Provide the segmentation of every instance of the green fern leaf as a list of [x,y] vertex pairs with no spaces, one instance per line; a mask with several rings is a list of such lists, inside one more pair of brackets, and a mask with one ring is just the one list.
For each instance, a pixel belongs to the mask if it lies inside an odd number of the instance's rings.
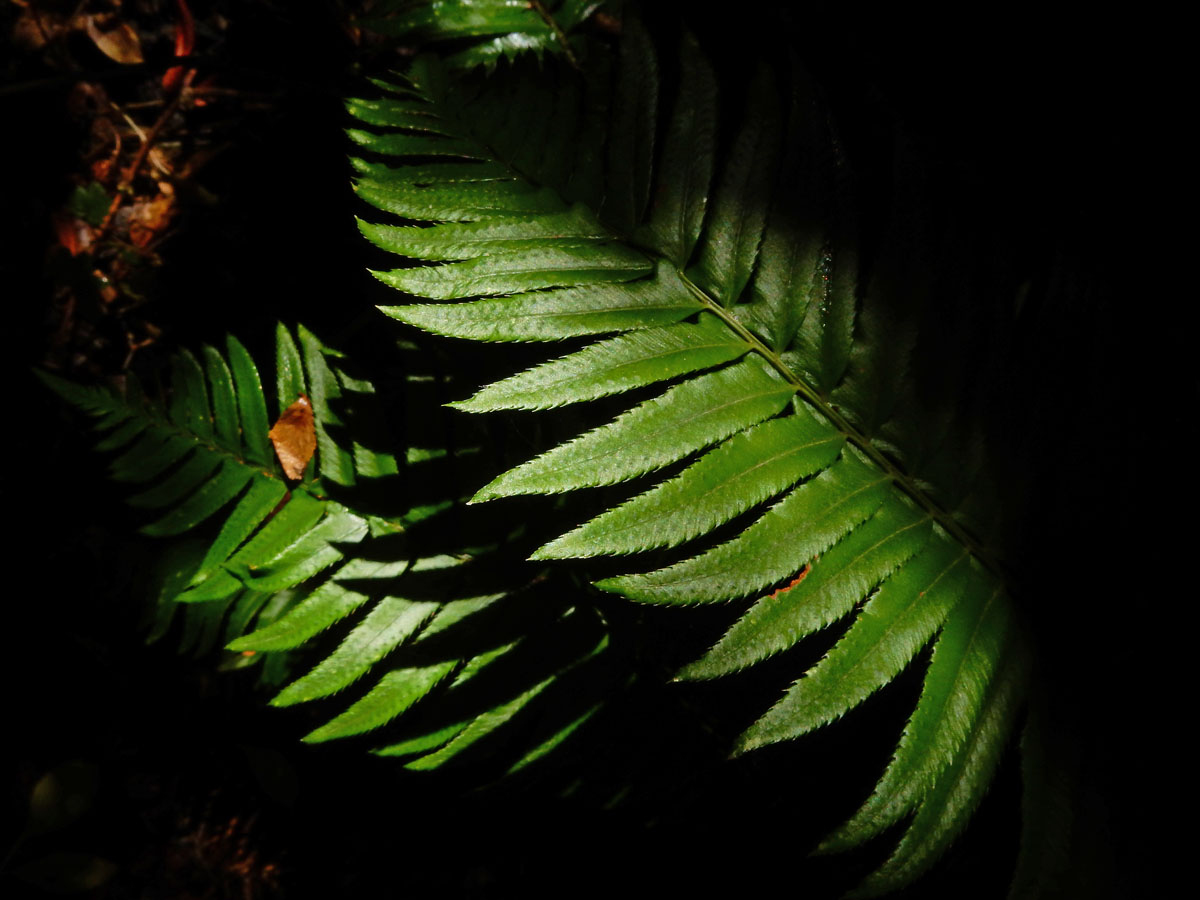
[[[400,166],[359,163],[359,195],[379,209],[428,223],[420,227],[363,223],[362,233],[382,248],[422,264],[380,277],[428,302],[384,309],[394,318],[444,336],[491,341],[534,341],[622,332],[492,385],[453,405],[470,412],[547,408],[619,395],[671,379],[663,393],[493,479],[472,502],[619,484],[689,459],[682,472],[541,547],[535,559],[631,555],[718,535],[721,540],[654,571],[606,577],[596,585],[642,602],[685,605],[760,596],[712,649],[678,674],[683,679],[717,678],[755,664],[838,622],[850,621],[843,638],[737,741],[736,753],[798,737],[849,712],[901,672],[927,643],[935,645],[925,687],[891,765],[865,808],[823,846],[848,847],[915,813],[894,855],[861,889],[867,893],[897,887],[913,879],[949,845],[982,795],[1019,707],[1026,662],[1011,652],[1013,620],[993,551],[963,527],[954,490],[937,490],[913,468],[924,454],[904,450],[905,435],[936,436],[893,421],[914,406],[905,368],[911,337],[889,331],[884,281],[863,282],[851,182],[828,162],[837,157],[827,122],[802,76],[793,77],[786,120],[766,70],[755,76],[739,127],[722,152],[715,76],[694,39],[684,38],[679,55],[678,92],[666,121],[658,122],[658,67],[647,32],[627,17],[618,50],[590,47],[586,72],[556,71],[557,82],[514,68],[467,87],[445,74],[432,56],[416,60],[402,89],[439,119],[445,153],[435,169],[405,159],[436,144],[419,134],[408,109],[352,103],[381,135],[351,138]],[[594,178],[596,158],[578,123],[600,119],[607,129],[600,198],[572,188]],[[386,751],[400,753],[454,744],[466,726],[448,721]],[[550,160],[536,152],[549,140],[575,154]],[[518,113],[538,109],[538,130],[529,131]],[[507,171],[508,181],[466,181],[477,168],[487,179]],[[717,530],[745,516],[733,534]]]
[[715,317],[702,315],[696,324],[683,323],[659,329],[648,329],[595,344],[577,353],[489,386],[471,398],[451,405],[468,411],[483,412],[501,409],[544,409],[619,393],[734,360],[749,352],[750,346],[734,337]]
[[639,230],[638,238],[681,269],[686,265],[701,234],[713,170],[716,135],[716,84],[711,68],[693,38],[687,37],[681,45],[681,88],[663,148],[660,169],[671,174],[657,185],[646,221]]
[[524,493],[556,493],[583,487],[617,483],[647,473],[775,415],[785,407],[795,391],[756,358],[688,381],[626,413],[612,423],[578,438],[494,480],[478,492],[472,502]]
[[765,70],[761,68],[750,90],[745,122],[730,152],[703,233],[704,240],[692,271],[692,280],[715,301],[727,306],[737,302],[752,276],[764,228],[779,141],[775,91]]
[[[590,285],[570,289],[519,294],[499,300],[480,300],[472,303],[416,305],[404,307],[382,307],[383,312],[399,320],[445,336],[492,341],[542,341],[670,325],[700,311],[704,306],[686,290],[677,272],[661,265],[653,277],[627,283]],[[421,230],[437,233],[442,228]]]
[[902,819],[932,786],[974,733],[988,691],[1009,642],[1013,641],[1011,616],[998,589],[989,585],[986,576],[975,570],[963,596],[949,616],[935,645],[921,698],[903,734],[894,757],[872,795],[859,812],[821,845],[823,850],[830,851],[856,845]]
[[[854,624],[832,650],[798,682],[742,739],[746,747],[781,726],[786,731],[779,739],[797,737],[839,717],[895,678],[934,634],[964,592],[969,563],[967,553],[938,531],[923,550],[881,587],[864,606]],[[706,677],[714,671],[701,660],[688,669],[692,677]]]
[[[811,565],[811,570],[798,586],[763,598],[750,609],[703,658],[684,671],[696,676],[711,677],[744,668],[798,643],[800,639],[839,620],[925,544],[930,534],[929,518],[896,497],[888,497],[879,509]],[[741,749],[747,749],[784,739],[773,726],[781,716],[767,714],[742,736]]]
[[[534,558],[564,558],[639,552],[653,547],[674,546],[708,532],[805,477],[824,468],[836,458],[844,443],[803,411],[794,416],[772,419],[739,433],[676,477],[600,516],[539,549]],[[694,499],[704,497],[704,505],[698,509]]]
[[902,887],[931,866],[944,849],[963,828],[985,792],[1016,722],[1026,684],[1028,669],[1027,661],[1019,649],[1011,649],[1001,660],[1000,666],[992,677],[970,732],[948,766],[940,772],[923,797],[907,830],[891,857],[850,896],[855,897],[876,897]]
[[660,603],[690,603],[718,601],[746,596],[796,572],[796,559],[814,559],[874,513],[888,496],[888,480],[851,450],[814,478],[807,480],[735,538],[702,554],[646,574],[619,576],[599,582],[599,586],[638,600]]

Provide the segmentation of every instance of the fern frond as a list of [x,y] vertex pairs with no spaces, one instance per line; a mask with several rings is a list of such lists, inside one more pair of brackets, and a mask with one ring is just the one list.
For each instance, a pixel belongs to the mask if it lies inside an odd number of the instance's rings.
[[[950,844],[983,794],[1019,707],[1026,669],[994,550],[968,530],[959,513],[960,491],[934,489],[903,436],[935,437],[927,418],[905,426],[900,415],[916,407],[907,366],[910,336],[888,319],[890,280],[863,278],[849,178],[810,87],[795,75],[786,117],[766,70],[755,76],[739,125],[723,152],[715,75],[694,39],[681,43],[677,94],[661,122],[658,69],[651,42],[635,19],[626,18],[618,50],[589,47],[590,69],[543,78],[513,67],[482,83],[455,81],[432,56],[417,59],[406,76],[404,109],[353,101],[349,109],[377,132],[351,132],[360,148],[399,166],[360,161],[357,190],[366,203],[425,225],[362,224],[368,239],[409,261],[380,280],[429,302],[383,309],[390,316],[440,335],[489,341],[539,341],[618,333],[485,388],[455,405],[470,412],[551,408],[672,382],[661,394],[495,478],[475,494],[473,503],[524,494],[556,494],[643,478],[684,459],[683,471],[542,546],[535,559],[628,555],[709,539],[707,547],[653,571],[606,577],[596,585],[644,603],[684,604],[755,599],[712,650],[678,673],[683,680],[722,677],[785,651],[815,632],[851,619],[842,638],[738,739],[735,753],[798,737],[845,714],[894,678],[931,642],[933,654],[924,689],[890,766],[863,810],[825,843],[824,850],[850,847],[913,814],[893,857],[863,885],[864,896],[910,882]],[[606,152],[601,161],[583,122],[602,121]],[[522,109],[539,109],[539,128],[528,131]],[[414,159],[438,154],[436,168]],[[549,143],[567,155],[541,153]]]
[[[315,742],[380,730],[422,700],[415,724],[402,726],[427,736],[411,766],[433,769],[494,732],[506,740],[525,734],[508,750],[514,770],[542,756],[565,737],[563,715],[577,726],[594,710],[606,672],[606,625],[592,608],[573,604],[570,592],[527,573],[506,588],[482,595],[478,573],[500,574],[494,546],[466,550],[438,531],[443,514],[458,500],[453,480],[442,477],[443,494],[434,501],[380,510],[378,496],[404,496],[391,488],[404,478],[428,480],[439,462],[466,452],[451,446],[413,448],[402,458],[372,448],[361,424],[377,418],[374,386],[341,370],[337,353],[300,326],[297,340],[281,325],[276,340],[276,409],[282,411],[301,393],[310,399],[317,435],[316,461],[297,485],[287,482],[271,452],[266,397],[258,370],[241,344],[230,337],[225,355],[205,347],[203,366],[186,350],[173,360],[168,401],[147,399],[130,375],[124,391],[79,386],[43,372],[42,378],[63,397],[96,418],[114,477],[140,486],[129,503],[155,511],[159,517],[142,530],[155,536],[198,532],[207,519],[220,519],[206,539],[190,539],[166,554],[150,639],[162,638],[182,608],[180,650],[199,656],[224,643],[232,653],[221,667],[236,668],[264,661],[263,682],[278,686],[297,659],[331,628],[345,631],[340,644],[307,672],[282,688],[272,702],[276,707],[315,702],[350,692],[357,695],[305,738]],[[567,681],[579,689],[549,710],[535,698]],[[462,725],[435,740],[422,722],[440,717]],[[486,694],[464,688],[478,670],[489,672]],[[404,740],[390,740],[380,752],[406,754]]]
[[452,41],[469,42],[468,46],[446,56],[450,66],[467,68],[475,66],[493,67],[502,59],[512,59],[521,53],[530,52],[539,57],[548,52],[572,54],[569,34],[603,5],[601,0],[428,0],[393,0],[375,6],[372,17],[361,19],[361,24],[378,34],[398,36],[434,44]]

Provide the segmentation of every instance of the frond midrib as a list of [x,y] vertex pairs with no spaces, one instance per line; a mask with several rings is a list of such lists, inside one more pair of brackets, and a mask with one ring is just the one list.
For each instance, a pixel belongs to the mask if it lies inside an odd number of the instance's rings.
[[920,488],[915,479],[899,463],[883,452],[802,378],[774,351],[682,271],[678,271],[679,278],[701,302],[776,370],[811,405],[851,443],[857,447],[885,472],[891,481],[932,517],[935,522],[963,545],[970,554],[997,576],[1006,580],[1007,574],[994,554],[924,490]]
[[[176,423],[165,415],[160,416],[154,407],[139,409],[127,406],[137,415],[148,421],[150,427],[184,438],[203,450],[232,460],[245,468],[253,470],[267,477],[286,483],[278,474],[266,467],[249,459],[239,451],[232,450]],[[116,449],[119,456],[128,446]]]

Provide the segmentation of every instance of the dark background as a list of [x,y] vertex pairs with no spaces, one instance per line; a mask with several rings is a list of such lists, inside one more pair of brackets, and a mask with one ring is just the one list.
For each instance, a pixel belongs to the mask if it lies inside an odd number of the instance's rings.
[[[385,760],[299,744],[297,719],[265,709],[250,679],[175,655],[170,640],[145,648],[137,622],[156,547],[134,536],[140,522],[109,483],[81,425],[28,374],[45,359],[54,322],[45,260],[53,241],[48,216],[68,195],[81,134],[63,107],[72,77],[31,58],[10,60],[0,110],[6,123],[2,284],[8,307],[9,402],[4,489],[10,581],[4,621],[7,746],[15,754],[4,783],[0,844],[20,833],[29,789],[42,773],[66,760],[95,762],[102,790],[93,813],[64,834],[25,844],[19,860],[61,848],[98,852],[122,867],[95,897],[350,896],[436,890],[469,897],[516,891],[584,892],[594,886],[686,888],[767,885],[780,873],[804,896],[825,896],[871,858],[800,864],[814,807],[854,803],[866,786],[832,784],[820,753],[847,756],[838,773],[862,761],[851,730],[789,758],[776,753],[720,771],[700,749],[695,780],[663,787],[664,805],[648,824],[647,805],[610,813],[538,788],[474,793],[453,780],[406,777]],[[1155,896],[1153,841],[1144,834],[1145,799],[1167,764],[1147,749],[1161,714],[1145,698],[1157,607],[1183,599],[1172,575],[1181,542],[1148,525],[1172,489],[1172,475],[1155,476],[1152,503],[1138,471],[1155,460],[1169,470],[1175,446],[1194,437],[1195,385],[1167,324],[1176,308],[1155,284],[1171,255],[1149,208],[1172,186],[1163,123],[1171,121],[1170,71],[1138,27],[1117,18],[1048,18],[1033,4],[953,11],[827,3],[793,11],[777,26],[766,12],[692,17],[706,50],[732,68],[790,42],[828,95],[851,158],[868,181],[884,182],[897,123],[923,141],[954,193],[1010,240],[1003,251],[1036,261],[1060,253],[1091,299],[1048,320],[1047,355],[1013,384],[1055,403],[1031,403],[1031,426],[1045,432],[1047,464],[1034,481],[1042,502],[1029,522],[1030,578],[1047,586],[1030,610],[1061,728],[1078,750],[1080,821],[1072,884],[1062,896]],[[151,315],[165,332],[141,364],[233,331],[266,360],[275,320],[303,321],[334,344],[379,323],[373,304],[393,301],[366,273],[367,249],[355,230],[341,99],[360,88],[360,70],[377,70],[385,50],[350,40],[341,4],[195,3],[197,19],[218,8],[230,23],[220,43],[197,47],[198,63],[226,84],[271,95],[270,105],[233,124],[234,145],[197,176],[219,203],[190,209],[164,251]],[[905,896],[1001,897],[1015,850],[1020,771],[1011,752],[975,823],[935,874]],[[676,753],[696,723],[648,699],[626,713],[629,732],[673,722]],[[84,69],[136,80],[82,46],[76,50]],[[904,703],[876,704],[880,731],[902,722]],[[671,768],[660,749],[648,767]],[[768,786],[794,771],[791,787]]]

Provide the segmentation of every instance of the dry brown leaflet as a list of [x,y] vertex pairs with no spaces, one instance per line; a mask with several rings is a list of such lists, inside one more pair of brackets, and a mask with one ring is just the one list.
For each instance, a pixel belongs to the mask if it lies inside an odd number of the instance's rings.
[[301,478],[316,449],[316,438],[314,418],[310,401],[306,395],[300,394],[297,400],[286,409],[268,433],[287,478],[294,480]]

